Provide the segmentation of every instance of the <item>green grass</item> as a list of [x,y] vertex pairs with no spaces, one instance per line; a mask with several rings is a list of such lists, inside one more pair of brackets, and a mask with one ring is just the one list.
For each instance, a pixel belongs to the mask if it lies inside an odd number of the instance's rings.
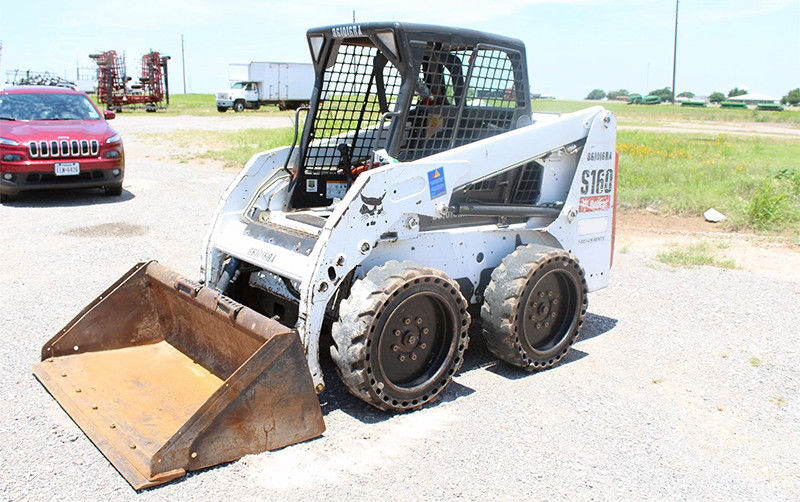
[[[620,153],[619,198],[621,208],[655,208],[664,213],[699,216],[711,206],[729,217],[723,225],[731,229],[749,229],[764,232],[800,233],[800,141],[789,138],[772,138],[619,130],[618,135],[618,149]],[[187,154],[180,158],[182,162],[198,157],[219,160],[232,167],[242,167],[253,153],[291,143],[292,133],[290,129],[276,130],[248,129],[228,132],[185,131],[151,136],[157,141],[163,140],[186,146],[201,153]],[[199,107],[219,115],[202,95],[180,95],[170,113],[191,113]],[[565,105],[578,109],[585,107],[587,102],[535,101],[535,105]],[[664,106],[665,110],[676,112],[702,113],[707,110]],[[726,110],[725,113],[738,113],[742,110]],[[628,105],[608,103],[623,108]],[[647,110],[661,107],[643,107]]]
[[[800,126],[800,109],[789,109],[779,112],[758,111],[754,109],[741,110],[735,109],[722,109],[712,105],[705,108],[691,108],[678,105],[664,104],[656,106],[628,105],[623,102],[611,101],[599,101],[533,100],[532,107],[534,111],[549,112],[574,112],[597,104],[615,113],[621,124],[629,125],[669,121],[775,122],[788,123]],[[175,115],[189,114],[194,115],[223,115],[216,110],[214,94],[172,94],[168,108],[157,112],[158,114]],[[276,106],[266,106],[256,111],[247,110],[242,114],[264,114],[279,113]],[[122,113],[145,114],[145,110],[126,110]],[[224,115],[234,115],[231,110]]]
[[711,206],[728,216],[726,224],[732,229],[745,228],[759,230],[800,232],[800,141],[791,139],[754,137],[735,137],[621,130],[618,134],[618,149],[620,153],[619,200],[622,207],[635,208],[653,207],[667,213],[689,215],[700,215]]
[[752,109],[722,109],[713,105],[703,108],[683,107],[679,105],[663,104],[655,106],[629,105],[623,102],[611,101],[596,101],[534,100],[532,104],[533,111],[546,112],[572,112],[596,105],[602,106],[611,111],[618,117],[620,125],[629,125],[669,121],[693,122],[700,121],[731,122],[777,122],[786,123],[800,127],[800,109],[788,109],[781,112],[759,111]]
[[174,157],[182,163],[187,163],[193,159],[203,158],[221,161],[227,167],[243,167],[253,154],[282,146],[287,146],[291,144],[294,132],[292,128],[282,128],[278,129],[244,129],[236,131],[206,131],[186,130],[163,134],[153,134],[145,135],[148,141],[176,144],[191,150],[193,153],[183,154],[179,153]]
[[[217,111],[215,101],[215,96],[211,94],[175,94],[170,96],[170,103],[166,109],[155,112],[158,115],[184,115],[207,116],[238,116],[250,114],[268,115],[273,114],[293,114],[293,112],[279,112],[277,105],[264,106],[256,110],[246,110],[240,113],[236,113],[230,110],[224,114]],[[121,114],[142,114],[153,115],[142,109],[133,110],[125,108]],[[96,103],[97,103],[95,94],[89,97]]]
[[708,266],[712,266],[721,268],[732,269],[736,267],[735,263],[731,260],[719,257],[715,254],[715,250],[710,243],[704,241],[699,243],[686,246],[671,246],[668,250],[658,254],[657,258],[662,262],[669,265],[683,267]]

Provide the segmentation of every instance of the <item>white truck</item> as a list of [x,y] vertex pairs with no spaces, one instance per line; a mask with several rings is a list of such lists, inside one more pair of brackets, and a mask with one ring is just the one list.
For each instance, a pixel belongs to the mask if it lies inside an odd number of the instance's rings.
[[309,103],[315,80],[313,64],[253,61],[248,63],[229,63],[229,74],[230,88],[216,92],[216,104],[218,112],[226,112],[229,108],[241,113],[245,108],[256,109],[263,105],[277,104],[281,110],[292,109]]

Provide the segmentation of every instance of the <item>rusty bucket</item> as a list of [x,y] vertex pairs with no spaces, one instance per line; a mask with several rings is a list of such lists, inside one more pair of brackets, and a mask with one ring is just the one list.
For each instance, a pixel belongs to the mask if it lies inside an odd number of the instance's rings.
[[155,262],[139,263],[96,299],[42,348],[42,361],[33,365],[33,372],[59,404],[122,475],[137,490],[170,481],[190,471],[238,459],[244,455],[272,450],[319,436],[324,430],[322,415],[298,335],[294,331],[214,291],[183,278]]

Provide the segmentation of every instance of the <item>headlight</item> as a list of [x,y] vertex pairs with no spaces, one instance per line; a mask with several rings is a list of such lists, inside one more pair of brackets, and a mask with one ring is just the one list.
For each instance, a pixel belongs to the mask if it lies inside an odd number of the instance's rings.
[[107,139],[106,139],[105,143],[108,144],[118,143],[121,141],[121,137],[119,133],[117,133],[112,136]]
[[14,140],[1,137],[0,138],[0,145],[14,146],[18,146],[19,144],[18,142]]

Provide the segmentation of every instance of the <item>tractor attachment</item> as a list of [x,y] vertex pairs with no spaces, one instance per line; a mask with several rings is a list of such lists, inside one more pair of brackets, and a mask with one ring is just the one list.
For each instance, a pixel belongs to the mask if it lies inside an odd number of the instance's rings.
[[60,405],[122,475],[137,490],[166,482],[195,470],[238,459],[244,455],[272,450],[319,436],[325,428],[300,338],[293,330],[151,261],[138,264],[95,300],[42,348],[42,361],[33,365],[33,372]]

